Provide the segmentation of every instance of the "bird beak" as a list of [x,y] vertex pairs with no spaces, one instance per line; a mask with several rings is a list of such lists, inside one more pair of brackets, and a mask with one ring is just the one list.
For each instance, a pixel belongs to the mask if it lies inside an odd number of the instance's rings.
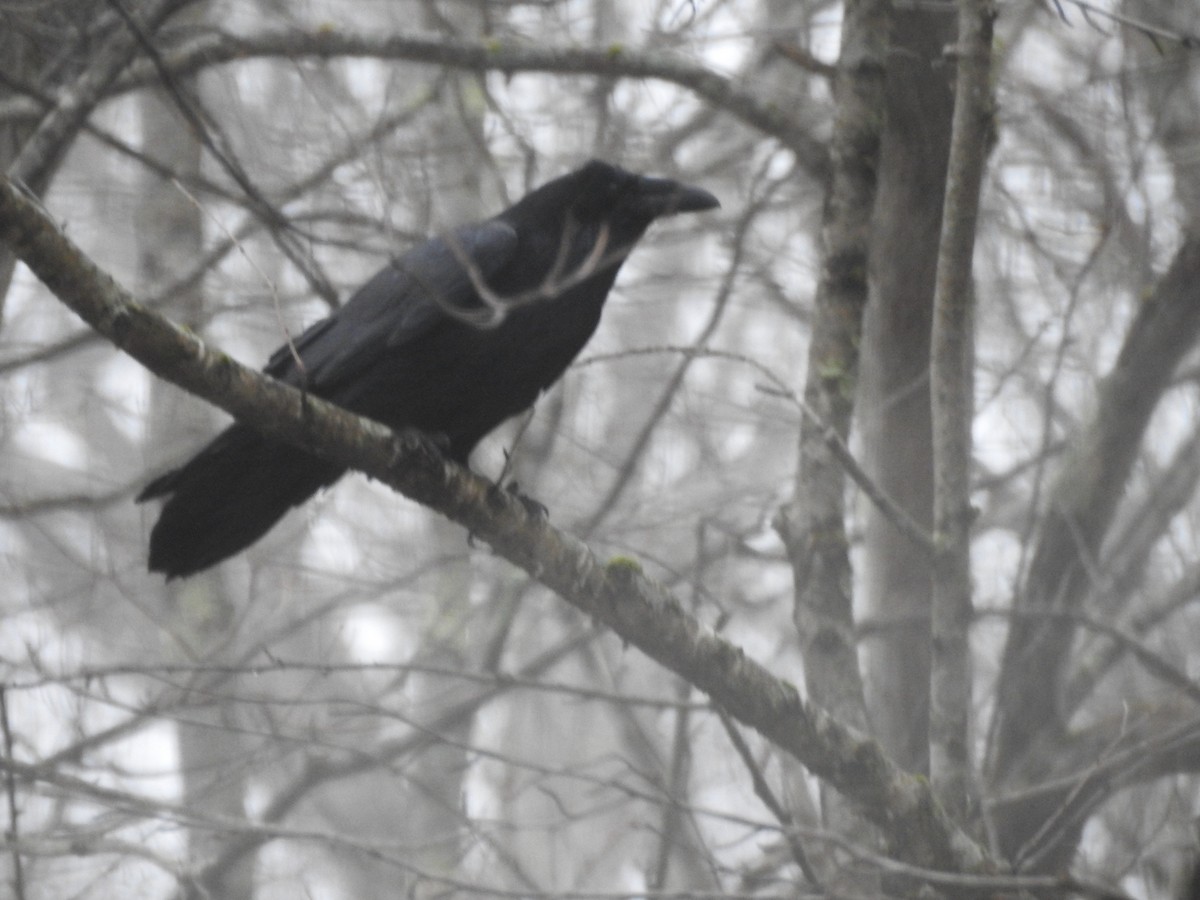
[[715,196],[705,190],[668,179],[643,176],[638,179],[637,190],[638,197],[637,204],[641,211],[652,217],[673,215],[678,213],[703,211],[719,207],[720,203]]

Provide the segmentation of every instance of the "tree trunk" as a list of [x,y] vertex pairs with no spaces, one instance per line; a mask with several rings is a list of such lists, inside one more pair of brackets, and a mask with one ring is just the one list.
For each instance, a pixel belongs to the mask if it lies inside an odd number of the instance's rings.
[[[865,327],[861,390],[860,437],[865,465],[876,484],[921,525],[932,528],[932,448],[928,373],[933,295],[953,101],[950,89],[953,69],[943,64],[943,48],[954,39],[954,18],[941,12],[897,10],[887,80],[887,121],[883,142],[879,192],[873,225],[872,294]],[[928,771],[928,712],[930,657],[930,562],[872,505],[866,504],[862,586],[865,617],[874,625],[862,652],[868,706],[875,733],[902,766],[919,773]]]

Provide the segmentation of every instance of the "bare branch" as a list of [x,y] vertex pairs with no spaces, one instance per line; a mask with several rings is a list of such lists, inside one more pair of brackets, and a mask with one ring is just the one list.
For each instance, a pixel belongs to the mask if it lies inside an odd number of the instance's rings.
[[[344,56],[402,60],[482,72],[516,73],[535,72],[615,78],[650,78],[672,83],[692,92],[746,125],[777,138],[792,150],[813,179],[823,179],[829,165],[824,147],[784,110],[738,87],[732,80],[694,62],[659,49],[644,52],[626,47],[579,48],[526,45],[494,36],[478,42],[401,34],[356,35],[325,28],[310,32],[288,29],[243,36],[217,32],[196,37],[162,53],[166,65],[178,78],[217,65],[271,57],[336,59]],[[119,85],[125,89],[154,81],[153,66],[139,63]]]
[[560,241],[558,255],[551,270],[535,289],[514,294],[498,294],[487,282],[477,264],[451,231],[440,235],[466,273],[474,290],[483,301],[483,307],[463,308],[447,302],[438,286],[421,282],[419,273],[402,267],[399,261],[393,264],[421,283],[427,296],[449,315],[477,328],[488,329],[499,327],[511,312],[521,307],[536,303],[553,301],[565,292],[609,268],[620,265],[629,253],[630,247],[617,248],[607,253],[610,232],[609,223],[603,223],[592,247],[585,258],[572,271],[566,272],[568,251],[572,244],[575,223],[569,219]]
[[[1152,413],[1169,385],[1177,364],[1200,336],[1200,306],[1196,286],[1200,281],[1200,235],[1186,234],[1170,266],[1141,302],[1114,366],[1102,383],[1093,417],[1071,440],[1051,491],[1024,589],[1017,599],[1020,607],[1075,611],[1092,584],[1088,570],[1110,525]],[[1069,660],[1074,628],[1064,623],[1015,621],[1010,628],[999,681],[993,764],[1000,776],[1031,763],[1027,755],[1040,742],[1053,741],[1058,729],[1061,675]]]
[[[8,826],[5,837],[11,848],[14,893],[17,900],[25,900],[25,890],[15,773],[10,767],[6,767],[4,775],[5,794],[7,802]],[[4,759],[11,762],[15,761],[13,736],[10,723],[7,699],[7,685],[0,684],[0,736],[3,742]]]
[[947,807],[960,815],[966,811],[970,772],[968,731],[971,696],[969,632],[971,611],[970,533],[973,516],[970,505],[971,429],[973,414],[973,258],[983,173],[993,127],[994,105],[991,80],[994,10],[990,0],[961,0],[959,7],[956,90],[933,308],[930,373],[932,408],[934,479],[934,574],[932,586],[930,716],[930,772],[936,790]]
[[818,875],[808,859],[808,854],[800,840],[792,815],[775,795],[734,722],[723,711],[718,710],[720,720],[735,750],[750,774],[755,793],[780,824],[792,856],[804,875],[814,887],[821,889],[822,885]]
[[[48,184],[50,176],[85,120],[98,103],[107,95],[115,79],[131,60],[138,47],[137,38],[128,31],[117,32],[76,81],[59,93],[57,105],[41,121],[37,129],[24,144],[7,172],[9,177],[30,187],[33,192],[40,194]],[[170,16],[195,0],[157,0],[141,12],[145,30],[152,33]]]
[[823,420],[819,414],[791,389],[781,376],[757,360],[743,354],[702,346],[660,346],[635,348],[612,353],[594,355],[578,361],[575,365],[580,366],[649,354],[679,354],[691,359],[718,359],[746,365],[764,377],[770,383],[757,386],[763,393],[782,399],[794,406],[801,416],[808,418],[824,440],[831,455],[866,497],[895,528],[911,541],[917,550],[932,559],[935,551],[932,536],[875,481],[859,462],[846,442],[833,427]]
[[1063,21],[1069,23],[1069,19],[1063,7],[1064,3],[1074,6],[1094,29],[1099,27],[1092,21],[1092,17],[1102,18],[1139,32],[1159,47],[1158,41],[1162,40],[1177,44],[1186,49],[1200,48],[1200,33],[1192,33],[1180,30],[1171,30],[1157,26],[1142,19],[1135,18],[1113,10],[1100,7],[1086,0],[1053,0],[1056,10]]
[[796,484],[793,498],[775,523],[787,547],[795,590],[793,617],[803,646],[807,686],[814,698],[859,727],[868,727],[864,693],[853,638],[850,565],[843,474],[821,431],[831,427],[844,442],[853,417],[864,311],[867,303],[870,223],[875,201],[885,109],[885,75],[892,11],[888,0],[860,0],[846,4],[834,95],[838,107],[831,144],[832,177],[828,184],[820,235],[821,271],[815,299],[815,317],[805,376],[804,404],[816,414],[801,421]]

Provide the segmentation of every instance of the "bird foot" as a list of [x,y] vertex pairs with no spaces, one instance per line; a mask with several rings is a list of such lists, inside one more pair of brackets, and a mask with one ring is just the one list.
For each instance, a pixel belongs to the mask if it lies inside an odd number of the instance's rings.
[[[541,522],[547,521],[549,517],[549,512],[547,507],[539,501],[521,492],[518,487],[517,482],[511,481],[506,484],[492,483],[489,487],[488,492],[489,500],[495,501],[505,495],[510,496],[518,501],[524,508],[528,516],[532,519]],[[467,537],[468,547],[473,548],[478,546],[478,537],[473,531],[469,531]]]
[[528,515],[532,518],[543,521],[549,518],[548,508],[537,500],[521,492],[515,479],[506,484],[494,483],[489,487],[489,494],[497,499],[502,493],[510,496],[519,501],[525,509]]
[[531,518],[541,521],[546,521],[549,517],[549,510],[544,504],[532,497],[521,492],[517,482],[514,480],[505,485],[504,489],[522,504]]

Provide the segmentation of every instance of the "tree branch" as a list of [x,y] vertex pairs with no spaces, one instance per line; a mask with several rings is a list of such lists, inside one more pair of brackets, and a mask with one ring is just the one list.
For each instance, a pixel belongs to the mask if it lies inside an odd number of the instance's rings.
[[[617,44],[606,47],[562,47],[525,45],[496,35],[479,41],[399,34],[353,34],[322,28],[312,32],[289,29],[239,36],[221,32],[206,33],[162,52],[163,63],[177,77],[193,74],[213,66],[257,58],[328,58],[357,57],[416,62],[478,72],[532,73],[654,79],[678,85],[751,127],[775,137],[791,149],[815,181],[825,178],[829,164],[824,146],[786,112],[737,86],[732,80],[690,60],[661,50],[643,51]],[[154,82],[158,75],[150,63],[134,65],[118,85],[125,89]]]
[[823,433],[830,428],[844,443],[849,435],[859,363],[863,316],[868,296],[868,242],[875,199],[885,109],[884,78],[892,10],[888,0],[860,0],[847,4],[834,92],[837,109],[831,146],[832,175],[825,201],[820,238],[821,271],[815,299],[815,315],[808,357],[803,403],[807,415],[801,421],[795,494],[777,522],[794,573],[795,597],[794,617],[804,651],[806,681],[811,695],[845,720],[866,729],[867,715],[853,632],[849,543],[846,532],[845,483],[843,471]]
[[[137,50],[138,45],[135,37],[123,30],[115,34],[84,72],[69,86],[60,92],[56,106],[46,114],[33,134],[24,144],[8,170],[9,176],[28,185],[37,193],[42,193],[49,181],[49,177],[87,117],[108,91],[112,83]],[[141,12],[146,30],[153,32],[171,15],[194,0],[158,0]]]
[[[1094,415],[1071,441],[1051,491],[1026,582],[1018,600],[1019,608],[1077,610],[1091,585],[1090,566],[1109,528],[1151,416],[1181,358],[1200,336],[1200,234],[1187,233],[1169,268],[1142,300],[1115,364],[1101,385]],[[992,764],[999,778],[1019,769],[1038,778],[1047,768],[1029,756],[1040,744],[1053,741],[1060,718],[1062,673],[1070,657],[1074,628],[1064,623],[1016,620],[1010,628],[997,689],[997,711]]]
[[973,411],[973,257],[982,182],[994,116],[991,79],[992,30],[995,13],[989,0],[960,0],[956,90],[933,307],[930,372],[934,475],[934,574],[932,586],[930,698],[930,774],[941,801],[957,814],[966,812],[969,777],[969,726],[971,694],[969,631],[971,618],[970,536],[972,517],[970,503],[971,427]]

